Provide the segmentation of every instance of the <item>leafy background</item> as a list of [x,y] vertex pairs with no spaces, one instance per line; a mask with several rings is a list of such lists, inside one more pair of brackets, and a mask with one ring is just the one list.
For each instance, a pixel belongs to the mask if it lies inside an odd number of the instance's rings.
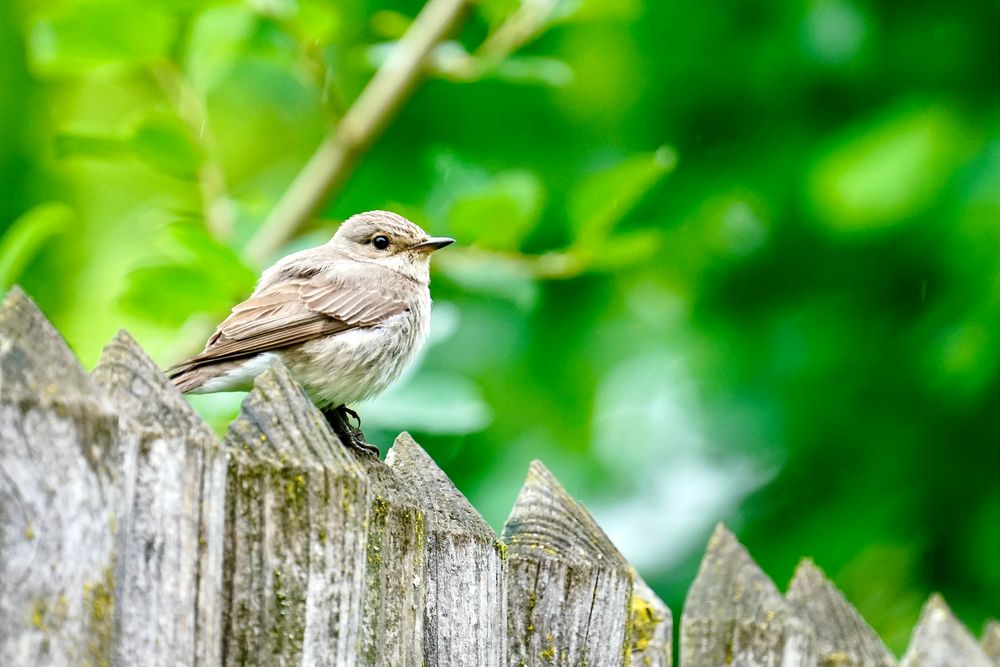
[[[482,0],[434,56],[434,68],[322,212],[275,255],[326,240],[338,221],[359,210],[388,207],[461,242],[435,258],[435,336],[418,369],[395,390],[362,409],[368,436],[385,447],[400,428],[412,431],[494,526],[501,527],[531,458],[541,458],[598,517],[614,540],[676,612],[714,522],[726,520],[780,585],[802,555],[812,555],[896,651],[903,650],[923,599],[937,589],[973,629],[1000,610],[1000,333],[1000,45],[996,2],[821,0],[718,1],[544,0],[526,3],[549,9],[516,51],[485,54],[479,46],[518,10],[515,0]],[[198,348],[211,324],[248,293],[261,266],[245,259],[246,244],[330,127],[335,125],[420,8],[417,2],[366,0],[168,0],[5,0],[0,3],[0,286],[22,283],[89,366],[118,327],[125,327],[164,365]],[[238,408],[240,395],[198,399],[196,406],[221,429]]]

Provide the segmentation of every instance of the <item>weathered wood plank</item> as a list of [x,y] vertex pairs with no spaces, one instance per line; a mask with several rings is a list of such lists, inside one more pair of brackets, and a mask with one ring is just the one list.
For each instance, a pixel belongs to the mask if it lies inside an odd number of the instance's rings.
[[368,528],[364,610],[362,624],[365,631],[361,648],[362,664],[394,667],[398,665],[419,667],[423,664],[424,610],[426,602],[426,586],[424,561],[425,545],[425,515],[409,490],[397,481],[391,469],[381,462],[363,455],[357,455],[367,475]]
[[113,618],[114,541],[112,525],[115,496],[111,463],[118,445],[118,420],[102,392],[85,373],[62,339],[28,297],[15,287],[0,309],[0,583],[0,665],[110,665]]
[[421,507],[425,508],[425,565],[427,596],[424,617],[424,660],[427,667],[499,667],[507,664],[506,613],[506,549],[494,532],[430,457],[406,432],[398,436],[387,457],[387,462],[401,484],[412,491]]
[[844,667],[890,667],[896,664],[896,659],[875,632],[811,559],[804,559],[799,565],[790,584],[786,598],[798,618],[810,626],[816,638],[817,654],[822,664],[836,665]]
[[688,593],[681,621],[681,664],[685,667],[717,667],[724,664],[739,667],[816,665],[815,640],[810,629],[795,617],[793,612],[771,580],[764,573],[730,531],[720,524],[711,538],[697,576]]
[[630,567],[586,510],[573,499],[538,460],[531,465],[524,485],[503,530],[503,538],[509,549],[508,572],[508,628],[510,665],[589,665],[611,667],[628,664],[631,644],[630,605],[633,585]]
[[119,665],[218,665],[221,658],[221,589],[225,475],[225,459],[216,437],[127,333],[121,331],[106,347],[92,375],[103,388],[120,415],[123,453],[122,491],[117,523],[115,660]]
[[990,619],[985,625],[982,637],[980,644],[985,653],[1000,667],[1000,622]]
[[225,439],[230,458],[227,497],[224,596],[226,600],[224,663],[234,665],[420,665],[422,651],[424,587],[423,582],[423,516],[398,485],[386,465],[344,448],[329,429],[323,418],[280,363],[260,377]]
[[670,667],[672,660],[672,640],[673,628],[672,615],[669,609],[649,587],[633,569],[634,586],[630,605],[632,630],[631,635],[631,667]]
[[933,595],[925,605],[920,618],[911,638],[909,646],[901,662],[901,667],[994,667],[994,663],[982,649],[971,634],[954,615],[940,595]]

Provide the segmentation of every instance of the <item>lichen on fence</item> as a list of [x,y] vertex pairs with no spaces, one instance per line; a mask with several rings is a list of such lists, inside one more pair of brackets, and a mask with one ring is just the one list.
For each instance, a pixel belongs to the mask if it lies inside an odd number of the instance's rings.
[[[121,332],[109,343],[92,374],[84,371],[59,335],[22,291],[13,289],[0,308],[0,665],[220,665],[467,666],[668,667],[671,663],[674,618],[587,512],[539,461],[533,462],[500,539],[420,446],[406,433],[399,435],[383,464],[343,447],[284,367],[275,366],[260,377],[221,443],[130,336]],[[681,617],[679,650],[681,667],[850,665],[885,667],[898,662],[853,607],[810,560],[802,563],[784,596],[723,525],[712,537]],[[984,667],[1000,665],[1000,623],[989,623],[979,643],[955,618],[939,596],[930,599],[901,664],[910,667]]]

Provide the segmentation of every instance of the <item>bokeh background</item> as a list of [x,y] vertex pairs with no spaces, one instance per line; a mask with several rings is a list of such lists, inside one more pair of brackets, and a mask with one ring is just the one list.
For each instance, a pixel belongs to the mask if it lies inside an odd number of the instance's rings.
[[[593,513],[649,582],[678,613],[713,524],[726,520],[781,587],[802,555],[812,555],[898,653],[904,648],[924,598],[938,590],[974,630],[1000,609],[1000,237],[1000,5],[994,2],[823,0],[524,0],[536,17],[518,48],[484,55],[481,45],[519,10],[517,0],[482,0],[435,55],[433,69],[321,213],[272,258],[328,238],[338,221],[359,210],[388,207],[461,242],[435,257],[435,335],[419,367],[397,389],[362,409],[367,435],[385,449],[396,431],[409,428],[494,526],[500,529],[532,458],[541,458]],[[419,10],[421,3],[385,0],[1,0],[0,13],[0,288],[20,282],[56,324],[88,368],[117,329],[124,327],[164,366],[201,347],[208,327],[251,290],[260,266],[245,259],[244,247],[322,138],[343,114]],[[201,398],[196,405],[221,430],[238,408],[240,395]]]

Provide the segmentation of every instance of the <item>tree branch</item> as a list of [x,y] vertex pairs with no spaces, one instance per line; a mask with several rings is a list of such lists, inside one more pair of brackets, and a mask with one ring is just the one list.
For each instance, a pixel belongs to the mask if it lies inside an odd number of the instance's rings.
[[252,263],[262,266],[316,212],[333,191],[342,185],[359,158],[388,123],[407,98],[425,68],[431,51],[455,26],[469,0],[429,0],[406,33],[394,47],[388,57],[338,124],[323,141],[246,247],[245,256]]

